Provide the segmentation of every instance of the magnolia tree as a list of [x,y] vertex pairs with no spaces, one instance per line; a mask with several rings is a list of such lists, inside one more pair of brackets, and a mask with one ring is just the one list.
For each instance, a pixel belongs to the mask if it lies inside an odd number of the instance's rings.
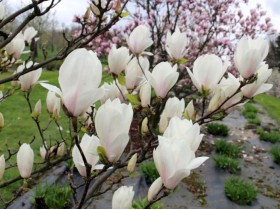
[[[106,70],[111,79],[111,83],[102,83],[103,68],[96,52],[85,47],[93,40],[97,39],[128,13],[123,11],[128,1],[92,1],[84,16],[79,19],[81,30],[79,35],[72,36],[64,34],[68,45],[53,57],[38,64],[31,55],[24,61],[19,59],[26,45],[36,41],[36,30],[32,28],[24,29],[23,36],[21,31],[32,18],[43,15],[56,6],[59,1],[38,0],[7,16],[2,4],[0,10],[2,20],[0,24],[2,28],[21,13],[29,12],[28,16],[14,32],[6,32],[1,43],[1,72],[16,66],[17,70],[12,75],[0,80],[0,84],[11,82],[11,86],[1,94],[1,104],[16,92],[22,92],[33,120],[41,137],[25,143],[20,143],[18,148],[6,147],[6,152],[0,158],[0,188],[8,187],[12,183],[21,182],[23,187],[19,188],[12,199],[8,201],[1,199],[4,205],[8,205],[26,190],[33,177],[44,172],[63,161],[71,160],[71,169],[67,171],[75,208],[82,208],[87,201],[106,192],[119,182],[106,182],[111,177],[121,172],[121,179],[127,176],[122,168],[126,168],[130,174],[145,160],[152,159],[160,175],[151,186],[147,194],[147,202],[144,207],[148,208],[157,201],[173,192],[182,179],[189,176],[192,170],[207,162],[208,157],[196,157],[196,153],[203,138],[200,129],[200,125],[226,117],[234,107],[245,103],[256,95],[269,90],[273,85],[265,83],[272,71],[264,61],[268,53],[269,45],[268,41],[244,35],[239,39],[234,55],[234,63],[223,62],[221,58],[211,51],[196,58],[191,68],[179,61],[191,52],[187,48],[191,38],[175,27],[167,34],[166,45],[161,46],[166,56],[161,57],[153,47],[157,42],[149,24],[140,24],[127,34],[127,41],[120,47],[113,45],[110,49],[107,56],[108,69]],[[112,208],[131,208],[134,195],[133,186],[123,186],[114,192],[112,199]],[[64,60],[59,70],[59,88],[45,81],[38,82],[45,65],[56,60]],[[46,100],[50,121],[41,123],[42,105],[40,100],[35,104],[31,104],[30,93],[39,85],[49,90]],[[179,62],[183,72],[190,77],[195,90],[192,94],[186,97],[176,97],[176,87],[179,77]],[[51,123],[56,125],[61,138],[47,143],[45,133]],[[68,136],[61,132],[59,120],[63,117],[68,118],[71,126]],[[5,180],[5,173],[15,167],[19,169],[20,176]],[[34,157],[39,152],[43,162],[33,170]],[[33,151],[32,146],[33,141],[40,141],[42,145],[39,151]],[[74,183],[75,169],[82,178],[83,184]],[[1,110],[0,119],[1,129],[5,129],[4,122],[5,110]],[[240,75],[236,76],[227,71],[233,65]],[[178,21],[178,27],[184,29],[186,23]],[[16,162],[12,162],[12,156],[16,156]],[[167,6],[173,2],[168,0]],[[45,2],[44,7],[38,7]],[[48,124],[43,128],[42,123]],[[180,84],[184,90],[184,84]]]

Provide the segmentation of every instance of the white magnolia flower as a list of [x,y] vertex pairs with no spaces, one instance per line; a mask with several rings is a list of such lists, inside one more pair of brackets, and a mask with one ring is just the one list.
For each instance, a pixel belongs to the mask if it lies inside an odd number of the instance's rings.
[[30,44],[33,38],[37,35],[38,31],[36,30],[32,27],[27,27],[29,28],[26,28],[23,35],[24,35],[24,40],[28,43]]
[[244,96],[248,98],[251,98],[257,95],[265,92],[271,89],[273,85],[265,83],[270,76],[272,72],[272,69],[268,69],[268,65],[266,64],[262,64],[258,70],[256,74],[257,74],[257,80],[250,84],[246,85],[245,86],[241,88],[241,90]]
[[10,43],[5,46],[5,49],[8,55],[12,56],[15,60],[19,59],[24,50],[25,46],[24,38],[22,33],[19,33]]
[[[36,83],[39,79],[42,73],[42,68],[40,68],[33,71],[27,73],[19,77],[19,82],[21,86],[21,90],[26,92],[30,90]],[[23,63],[22,65],[18,66],[17,71],[17,73],[22,72],[25,68],[29,68],[34,65],[32,61],[30,61],[26,63],[28,64]],[[36,66],[36,63],[35,64]]]
[[153,42],[151,38],[151,34],[149,28],[143,25],[139,25],[132,31],[130,35],[127,39],[127,43],[129,48],[133,54],[138,55],[145,53],[144,51],[153,44]]
[[174,86],[178,79],[179,75],[179,73],[177,71],[177,65],[175,65],[172,67],[170,63],[166,62],[161,62],[155,66],[152,72],[153,73],[147,72],[147,74],[148,78],[151,85],[154,89],[156,93],[157,96],[164,98],[172,87]]
[[173,98],[169,98],[166,103],[163,111],[160,118],[159,127],[160,132],[163,133],[167,127],[170,119],[176,116],[181,118],[183,114],[185,107],[185,103],[184,99],[179,100],[177,97],[171,97]]
[[238,43],[237,46],[234,56],[234,59],[235,65],[237,69],[243,78],[247,79],[251,77],[252,75],[256,73],[256,72],[267,55],[268,53],[269,47],[269,43],[267,40],[259,39],[252,40],[251,37],[247,36],[243,36]]
[[[209,112],[213,111],[219,107],[223,102],[222,109],[226,109],[231,106],[238,102],[242,99],[243,95],[241,92],[237,93],[236,92],[240,86],[240,82],[238,78],[235,78],[232,74],[228,73],[228,78],[225,78],[225,77],[222,79],[214,93],[213,97],[211,99],[209,104],[208,109]],[[225,102],[224,104],[225,100],[227,100],[226,104]],[[230,98],[229,100],[226,99]]]
[[[90,164],[92,167],[92,171],[99,160],[99,157],[97,151],[97,147],[100,146],[100,142],[98,138],[95,136],[94,135],[90,136],[86,134],[85,133],[81,141],[80,146],[84,154],[88,164]],[[72,153],[73,161],[81,176],[86,176],[86,168],[80,152],[77,146],[78,145],[75,145],[72,150]]]
[[101,82],[102,76],[102,66],[100,61],[97,57],[95,53],[82,48],[75,50],[68,55],[61,66],[59,72],[59,82],[61,89],[49,84],[41,83],[42,86],[54,92],[60,96],[63,104],[66,108],[69,116],[74,116],[76,117],[84,114],[90,105],[91,105],[101,98],[103,95],[103,89],[98,88]]
[[157,169],[160,175],[160,177],[165,187],[169,189],[174,189],[179,183],[182,179],[190,175],[190,171],[198,167],[205,161],[209,158],[207,157],[201,157],[195,158],[195,155],[187,141],[181,140],[176,141],[172,141],[165,137],[159,136],[159,143],[158,147],[154,150],[153,155],[154,161]]
[[109,53],[108,58],[108,63],[110,72],[116,74],[120,74],[126,67],[131,58],[131,57],[129,54],[129,50],[125,47],[121,47],[117,49],[115,45],[113,45]]
[[[135,57],[130,61],[126,67],[125,71],[125,75],[126,87],[129,89],[133,89],[138,86],[139,86],[144,77],[143,71],[144,73],[148,71],[150,66],[148,59],[143,57],[139,57],[138,59]],[[141,67],[139,66],[141,65]],[[140,62],[140,65],[139,64]]]
[[133,110],[131,104],[122,104],[118,98],[112,101],[109,99],[102,105],[101,105],[96,114],[95,121],[95,125],[97,134],[100,140],[100,144],[105,148],[107,159],[111,162],[118,161],[122,154],[129,140],[129,131],[133,116]]
[[124,186],[123,186],[114,192],[112,200],[112,208],[115,209],[131,209],[132,205],[133,198],[135,193],[133,190],[133,186],[128,186],[130,187]]
[[178,27],[172,35],[171,34],[170,32],[167,33],[166,42],[166,47],[165,45],[166,50],[170,57],[176,60],[178,60],[182,59],[185,55],[186,53],[187,39],[186,33],[181,33]]
[[[121,85],[117,80],[117,83],[114,83],[116,82],[110,84],[106,83],[103,84],[103,86],[101,86],[102,91],[103,89],[104,94],[100,100],[102,104],[106,102],[108,99],[113,100],[116,98],[119,98],[121,102],[125,102],[124,101],[126,98],[126,94],[127,96],[128,92],[125,86]],[[117,86],[118,84],[118,88]]]
[[193,83],[200,92],[207,92],[211,91],[215,89],[218,83],[226,71],[227,65],[223,66],[222,60],[217,56],[213,54],[208,54],[200,56],[199,56],[194,63],[193,69],[193,73],[187,68],[188,73]]
[[182,140],[187,142],[193,152],[195,152],[198,148],[204,135],[200,133],[200,127],[197,123],[193,124],[191,120],[183,119],[178,118],[180,117],[172,117],[170,121],[168,126],[163,135],[163,137],[167,138],[171,141],[175,141]]

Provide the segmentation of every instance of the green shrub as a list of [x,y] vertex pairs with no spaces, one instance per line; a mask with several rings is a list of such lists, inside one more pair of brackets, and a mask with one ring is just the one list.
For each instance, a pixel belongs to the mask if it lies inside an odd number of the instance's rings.
[[250,103],[246,103],[245,106],[245,110],[243,111],[256,113],[258,112],[258,110],[255,106]]
[[221,139],[217,139],[215,142],[215,146],[216,152],[221,154],[232,158],[236,158],[240,156],[240,154],[241,150],[239,146],[232,144],[229,143],[225,140]]
[[251,124],[257,125],[261,125],[261,122],[260,118],[257,117],[253,119],[248,119],[248,123]]
[[260,138],[261,140],[273,143],[279,142],[280,140],[280,133],[275,131],[269,132],[264,132],[266,131],[260,133]]
[[235,177],[231,177],[225,181],[224,185],[225,193],[230,200],[232,200],[232,201],[242,205],[250,204],[252,201],[256,199],[257,195],[257,191],[253,183],[247,181],[239,177],[233,176]]
[[[132,205],[132,208],[135,209],[143,209],[148,203],[148,202],[147,198],[143,198],[145,199],[135,201]],[[150,209],[161,209],[163,208],[163,204],[159,201],[151,205]]]
[[257,118],[257,113],[244,111],[242,113],[245,118],[249,119],[253,119]]
[[148,161],[144,162],[140,167],[140,170],[144,175],[147,182],[149,184],[153,183],[156,179],[160,176],[155,166],[154,162],[150,161]]
[[229,129],[228,128],[227,126],[222,124],[216,123],[211,123],[207,125],[207,129],[208,133],[213,134],[211,135],[227,136],[228,134]]
[[216,167],[221,168],[225,170],[235,174],[241,170],[240,166],[239,165],[239,160],[236,160],[231,158],[224,155],[217,155],[213,157],[213,158],[215,162]]
[[276,145],[278,146],[272,146],[271,150],[270,151],[271,155],[272,153],[273,159],[277,164],[280,164],[280,145]]
[[256,133],[260,135],[260,134],[264,132],[263,128],[259,127],[261,128],[257,128],[256,131]]
[[48,186],[50,185],[41,185],[37,187],[36,188],[34,198],[34,204],[36,208],[47,208],[58,209],[67,208],[71,207],[71,199],[70,201],[71,195],[71,190],[69,186],[54,185]]

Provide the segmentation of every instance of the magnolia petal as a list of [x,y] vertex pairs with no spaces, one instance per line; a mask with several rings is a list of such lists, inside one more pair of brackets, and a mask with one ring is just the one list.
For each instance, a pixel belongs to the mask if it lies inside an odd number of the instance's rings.
[[208,159],[210,158],[208,157],[198,157],[196,158],[195,158],[189,163],[188,168],[190,170],[197,168]]
[[61,90],[57,87],[53,85],[45,83],[39,83],[40,85],[50,91],[54,92],[59,96],[60,96],[61,98],[62,94]]

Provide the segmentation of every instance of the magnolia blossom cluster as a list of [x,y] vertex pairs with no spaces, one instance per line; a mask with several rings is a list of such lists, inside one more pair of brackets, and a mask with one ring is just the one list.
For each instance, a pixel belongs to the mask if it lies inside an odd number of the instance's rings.
[[[189,175],[192,170],[198,167],[208,159],[208,157],[196,157],[195,153],[199,146],[203,136],[200,132],[199,124],[194,122],[200,117],[204,118],[204,113],[194,106],[195,100],[179,99],[172,91],[179,78],[178,65],[186,54],[187,41],[185,35],[178,29],[173,33],[169,32],[165,48],[172,62],[165,61],[159,62],[154,67],[149,64],[149,57],[154,55],[148,51],[153,43],[149,28],[144,25],[138,25],[127,38],[127,47],[117,47],[113,44],[108,56],[108,72],[112,79],[111,83],[102,83],[102,64],[95,52],[83,48],[72,51],[66,58],[60,68],[58,80],[60,88],[44,82],[39,83],[49,91],[46,100],[48,113],[55,119],[59,116],[61,105],[66,115],[74,121],[81,117],[88,118],[90,110],[94,109],[93,118],[86,123],[94,125],[94,133],[84,134],[80,140],[79,134],[72,145],[72,157],[74,164],[81,176],[89,178],[91,172],[102,169],[107,165],[119,164],[123,160],[122,156],[130,140],[130,130],[136,112],[148,113],[142,121],[142,134],[152,132],[151,128],[159,131],[158,145],[154,146],[153,157],[155,164],[160,176],[151,186],[148,193],[148,201],[153,200],[163,187],[171,190],[175,189],[181,180]],[[205,113],[209,116],[219,110],[227,111],[238,104],[242,103],[260,93],[267,91],[272,85],[265,83],[272,71],[264,61],[268,51],[268,42],[260,39],[253,39],[244,35],[238,43],[234,56],[234,65],[240,73],[239,78],[227,72],[229,62],[223,62],[216,54],[208,54],[200,56],[195,61],[192,70],[186,67],[186,71],[208,107]],[[29,178],[32,173],[34,153],[29,144],[22,144],[17,154],[17,165],[22,178]],[[134,192],[132,187],[123,187],[116,191],[113,197],[113,208],[131,208]],[[37,82],[43,69],[37,69],[19,77],[18,84],[23,92],[28,93]],[[63,156],[65,149],[65,142],[49,148],[45,142],[40,149],[40,155],[44,161],[54,155]],[[41,113],[41,101],[39,100],[35,106],[31,116],[37,120]],[[133,171],[137,162],[137,153],[132,156],[128,164],[128,171]],[[27,62],[17,68],[17,73],[36,65],[31,62]],[[5,168],[5,160],[3,154],[0,158],[0,178],[2,178]],[[159,120],[151,122],[151,115],[155,115],[160,106]]]
[[8,67],[15,63],[16,61],[20,59],[21,55],[24,53],[29,53],[29,51],[24,51],[25,47],[30,45],[33,39],[36,41],[40,38],[35,38],[35,37],[37,34],[39,32],[32,27],[29,27],[25,29],[24,32],[20,32],[13,38],[11,42],[10,42],[5,46],[4,51],[0,52],[2,53],[2,58],[1,62],[2,62],[1,66],[5,66]]

